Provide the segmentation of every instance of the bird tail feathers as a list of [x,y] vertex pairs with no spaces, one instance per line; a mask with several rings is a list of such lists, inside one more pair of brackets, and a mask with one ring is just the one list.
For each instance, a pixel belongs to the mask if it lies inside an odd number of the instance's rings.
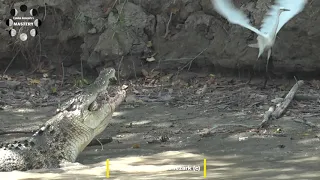
[[250,44],[247,46],[254,48],[259,48],[259,46],[256,42],[256,44]]

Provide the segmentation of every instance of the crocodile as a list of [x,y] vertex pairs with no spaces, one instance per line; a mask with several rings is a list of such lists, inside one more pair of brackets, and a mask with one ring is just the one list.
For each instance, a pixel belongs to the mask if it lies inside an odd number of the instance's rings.
[[63,103],[64,107],[72,106],[74,108],[65,108],[56,112],[56,114],[42,125],[32,136],[27,137],[20,141],[16,141],[0,145],[0,171],[15,171],[13,170],[25,171],[34,169],[57,168],[61,167],[64,163],[74,163],[77,157],[92,140],[106,128],[115,110],[124,100],[126,96],[126,88],[122,87],[117,87],[116,91],[112,91],[113,97],[110,97],[107,89],[110,81],[115,78],[115,70],[112,68],[106,68],[100,72],[99,77],[82,92],[73,99]]

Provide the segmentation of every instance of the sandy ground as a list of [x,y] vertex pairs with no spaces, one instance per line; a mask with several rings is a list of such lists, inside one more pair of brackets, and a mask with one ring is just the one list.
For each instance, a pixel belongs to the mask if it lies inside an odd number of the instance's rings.
[[[287,93],[295,82],[279,80],[261,91],[258,85],[245,85],[241,80],[217,78],[213,84],[209,77],[204,78],[197,78],[186,87],[175,86],[166,88],[149,88],[148,92],[170,94],[170,98],[163,100],[148,100],[137,95],[123,103],[118,109],[108,127],[98,138],[113,137],[113,142],[99,146],[89,146],[79,156],[77,162],[82,164],[72,164],[59,169],[0,173],[1,179],[23,179],[27,180],[40,179],[106,179],[106,159],[109,159],[109,171],[110,179],[204,179],[204,159],[206,159],[206,179],[244,179],[253,180],[258,179],[287,180],[319,179],[320,175],[319,171],[320,167],[319,162],[320,154],[319,150],[318,124],[320,103],[315,100],[303,101],[293,101],[288,110],[282,118],[273,121],[273,125],[266,129],[258,131],[252,131],[242,127],[258,125],[262,121],[264,112],[273,104],[271,100]],[[13,107],[8,109],[0,110],[1,130],[26,130],[35,128],[52,115],[54,107],[32,108]],[[319,94],[315,81],[307,81],[299,93],[318,96]],[[10,140],[18,136],[14,135],[2,135],[1,140]],[[170,170],[178,167],[190,167],[190,170]],[[205,133],[210,129],[215,129],[212,134]],[[207,89],[202,87],[207,83]],[[144,88],[140,87],[139,91]]]

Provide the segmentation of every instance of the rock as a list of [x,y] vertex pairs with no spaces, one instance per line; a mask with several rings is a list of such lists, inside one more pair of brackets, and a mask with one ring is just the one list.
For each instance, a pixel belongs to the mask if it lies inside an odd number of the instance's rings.
[[[142,36],[144,35],[143,30],[147,25],[148,21],[148,17],[149,17],[140,6],[134,4],[129,2],[128,2],[123,5],[123,3],[120,4],[116,6],[118,13],[117,15],[120,15],[119,19],[119,23],[125,27],[129,28],[135,32],[138,36]],[[109,21],[108,23],[109,25],[113,25],[118,22],[115,22]]]
[[185,29],[193,31],[203,34],[206,38],[211,40],[214,39],[214,33],[213,35],[211,31],[210,33],[210,25],[211,27],[213,20],[214,22],[214,17],[205,14],[201,12],[202,13],[197,13],[190,15],[187,19],[185,23]]
[[181,9],[179,14],[181,19],[184,21],[193,13],[201,10],[201,7],[198,0],[188,0],[188,1],[184,3],[184,7],[182,8]]
[[126,55],[130,52],[134,54],[139,54],[145,49],[147,40],[147,36],[144,32],[145,27],[151,35],[154,33],[154,29],[155,23],[154,16],[149,16],[145,13],[141,7],[129,2],[128,3],[116,5],[116,9],[119,11],[117,13],[113,12],[109,13],[108,22],[106,26],[106,30],[100,35],[99,40],[97,44],[94,49],[95,52],[99,52],[102,56],[106,57],[111,56],[122,56]]

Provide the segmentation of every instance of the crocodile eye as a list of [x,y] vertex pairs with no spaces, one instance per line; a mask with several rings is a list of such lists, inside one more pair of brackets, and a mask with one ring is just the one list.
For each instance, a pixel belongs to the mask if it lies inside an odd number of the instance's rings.
[[94,101],[89,105],[88,110],[91,111],[96,111],[97,110],[99,105],[98,104],[96,101]]

